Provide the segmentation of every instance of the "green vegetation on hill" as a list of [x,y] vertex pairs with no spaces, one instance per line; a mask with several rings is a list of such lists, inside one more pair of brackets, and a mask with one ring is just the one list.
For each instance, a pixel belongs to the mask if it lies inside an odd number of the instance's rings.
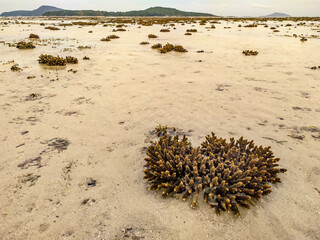
[[66,10],[51,12],[47,12],[42,15],[47,16],[119,16],[123,17],[130,16],[144,17],[153,16],[215,16],[213,15],[208,13],[188,12],[182,11],[172,8],[157,7],[153,7],[145,10],[132,11],[124,12],[109,12],[105,11],[83,10]]
[[17,11],[7,12],[3,12],[0,16],[41,16],[46,12],[51,12],[63,10],[60,8],[58,8],[50,6],[42,6],[38,8],[38,9],[30,11],[25,10]]

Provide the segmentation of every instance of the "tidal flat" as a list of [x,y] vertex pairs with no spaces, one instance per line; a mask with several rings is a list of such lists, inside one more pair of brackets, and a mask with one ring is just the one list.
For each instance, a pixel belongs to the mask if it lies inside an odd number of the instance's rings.
[[[4,18],[0,20],[0,238],[5,240],[24,239],[159,239],[170,240],[185,239],[319,239],[320,203],[320,18],[239,19],[235,18],[167,18],[38,17]],[[272,186],[272,192],[255,203],[250,209],[240,208],[240,217],[224,212],[219,216],[201,200],[196,208],[191,207],[191,200],[182,201],[180,196],[161,197],[161,192],[147,190],[151,185],[143,179],[146,149],[152,141],[158,141],[153,129],[160,124],[171,126],[186,134],[193,146],[198,146],[211,131],[226,139],[233,137],[254,140],[257,145],[270,146],[275,156],[280,158],[279,167],[289,170],[281,175],[281,182]]]

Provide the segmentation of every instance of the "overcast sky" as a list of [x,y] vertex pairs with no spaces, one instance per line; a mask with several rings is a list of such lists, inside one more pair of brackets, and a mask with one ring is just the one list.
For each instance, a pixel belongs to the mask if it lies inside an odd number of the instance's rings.
[[70,9],[74,10],[79,9],[86,9],[112,11],[116,11],[139,10],[155,6],[171,7],[180,9],[181,10],[205,12],[225,16],[259,16],[269,14],[275,12],[282,12],[294,16],[320,16],[320,0],[0,0],[0,12],[18,10],[32,10],[37,8],[42,5],[49,5],[59,7],[65,9]]

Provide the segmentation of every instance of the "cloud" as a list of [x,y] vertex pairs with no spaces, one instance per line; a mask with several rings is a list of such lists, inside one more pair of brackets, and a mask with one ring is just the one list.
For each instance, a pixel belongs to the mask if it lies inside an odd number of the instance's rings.
[[272,8],[272,6],[255,3],[252,3],[251,6],[255,8],[270,9]]

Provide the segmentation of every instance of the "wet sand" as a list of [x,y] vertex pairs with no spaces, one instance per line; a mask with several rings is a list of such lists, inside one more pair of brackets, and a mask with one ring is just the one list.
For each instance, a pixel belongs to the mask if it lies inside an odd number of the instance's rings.
[[[319,35],[319,22],[314,25],[298,26],[296,22],[290,22],[294,27],[284,27],[288,22],[268,22],[268,29],[261,25],[255,28],[239,28],[237,23],[222,21],[213,29],[205,29],[211,25],[178,24],[167,33],[160,33],[161,25],[141,26],[127,24],[125,32],[111,32],[116,27],[90,26],[68,26],[65,30],[51,31],[38,24],[3,24],[4,19],[0,19],[0,40],[11,43],[27,39],[30,33],[38,34],[43,41],[31,50],[21,50],[1,44],[0,51],[0,239],[222,239],[320,239],[320,203],[320,69],[311,71],[310,67],[320,65],[320,38],[310,35]],[[198,146],[211,131],[224,138],[244,136],[263,146],[271,145],[275,156],[281,158],[280,166],[289,170],[280,176],[283,182],[272,187],[273,192],[265,197],[250,210],[242,209],[240,219],[227,212],[218,217],[202,200],[198,209],[190,209],[190,203],[172,197],[162,198],[160,193],[148,191],[148,183],[142,179],[145,149],[155,137],[149,133],[159,124],[178,127],[189,133],[189,138],[194,146]],[[79,64],[69,64],[65,67],[45,67],[36,62],[41,53],[64,56],[70,55],[79,58]],[[152,43],[182,44],[189,52],[161,54],[151,48]],[[105,43],[99,39],[115,33],[121,38]],[[246,49],[259,51],[258,56],[245,56],[241,53]],[[13,73],[9,68],[16,62],[23,71]],[[303,43],[292,34],[308,36],[308,41]],[[186,29],[196,28],[198,32],[185,37]],[[278,33],[274,33],[269,27],[281,25]],[[158,35],[159,39],[147,39],[150,33]],[[79,50],[77,46],[90,46],[91,49]],[[139,45],[143,41],[149,41],[150,45]],[[31,93],[37,93],[36,97],[29,99]],[[46,23],[61,21],[41,20]],[[81,60],[85,55],[91,60]],[[31,22],[40,23],[36,18]]]

